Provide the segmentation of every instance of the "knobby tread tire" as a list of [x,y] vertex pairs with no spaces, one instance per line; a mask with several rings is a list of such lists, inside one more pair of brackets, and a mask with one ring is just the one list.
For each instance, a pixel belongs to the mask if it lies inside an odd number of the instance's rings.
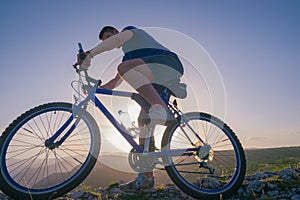
[[[197,199],[218,199],[223,198],[230,197],[235,194],[242,184],[245,176],[246,168],[246,161],[244,151],[240,142],[236,135],[229,126],[219,119],[207,113],[195,112],[185,114],[186,117],[200,116],[200,119],[204,119],[207,121],[214,121],[214,124],[222,125],[223,129],[226,130],[236,144],[239,155],[241,161],[241,165],[239,174],[237,179],[233,185],[226,191],[221,194],[207,194],[197,191],[192,188],[187,186],[177,175],[174,170],[172,166],[165,166],[168,175],[171,179],[182,191],[191,196]],[[172,126],[167,127],[163,135],[161,147],[163,149],[168,145],[170,141],[169,142],[170,137],[176,129],[180,124],[180,121],[178,123]],[[168,157],[163,158],[165,163],[168,163]]]

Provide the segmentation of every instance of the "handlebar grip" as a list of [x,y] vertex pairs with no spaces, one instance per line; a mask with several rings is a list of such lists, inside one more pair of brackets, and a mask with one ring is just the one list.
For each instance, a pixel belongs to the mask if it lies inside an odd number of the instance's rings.
[[79,55],[80,59],[84,60],[86,57],[86,55],[83,50],[82,44],[79,42],[78,45],[79,51]]
[[78,44],[79,52],[83,52],[83,48],[81,43],[79,42]]

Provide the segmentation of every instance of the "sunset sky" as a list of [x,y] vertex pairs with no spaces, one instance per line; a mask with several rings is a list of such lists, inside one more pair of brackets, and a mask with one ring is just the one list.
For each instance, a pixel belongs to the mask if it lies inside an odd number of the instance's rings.
[[[77,44],[80,40],[86,49],[91,48],[98,43],[98,32],[104,25],[112,25],[120,29],[128,25],[134,25],[138,27],[158,27],[176,31],[186,35],[203,47],[210,56],[219,70],[225,88],[226,100],[226,113],[225,120],[238,135],[245,147],[271,147],[300,145],[300,13],[300,2],[295,0],[283,1],[272,0],[256,1],[200,1],[196,0],[186,1],[172,0],[158,1],[142,1],[138,0],[120,1],[82,1],[77,0],[29,1],[17,1],[2,0],[0,4],[0,56],[1,60],[0,87],[1,94],[0,117],[0,131],[4,130],[15,118],[28,109],[40,104],[55,101],[65,101],[72,102],[72,90],[69,83],[76,78],[71,66],[76,60]],[[102,79],[106,81],[115,75],[104,73]],[[98,67],[92,64],[93,69]]]

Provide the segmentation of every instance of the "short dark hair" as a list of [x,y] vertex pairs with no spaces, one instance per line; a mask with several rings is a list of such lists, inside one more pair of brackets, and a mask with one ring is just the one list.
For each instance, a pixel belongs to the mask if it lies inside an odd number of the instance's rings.
[[106,26],[104,27],[103,27],[99,34],[99,39],[102,39],[104,33],[106,32],[110,32],[113,33],[116,29],[117,31],[117,29],[111,26]]

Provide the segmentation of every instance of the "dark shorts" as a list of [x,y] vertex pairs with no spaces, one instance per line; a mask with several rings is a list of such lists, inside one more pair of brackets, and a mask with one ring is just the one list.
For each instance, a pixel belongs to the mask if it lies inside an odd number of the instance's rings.
[[181,62],[178,57],[174,54],[159,54],[157,55],[153,55],[145,57],[141,57],[142,60],[147,64],[149,68],[152,72],[154,77],[154,83],[163,85],[165,83],[171,80],[180,78],[183,74],[184,70]]

